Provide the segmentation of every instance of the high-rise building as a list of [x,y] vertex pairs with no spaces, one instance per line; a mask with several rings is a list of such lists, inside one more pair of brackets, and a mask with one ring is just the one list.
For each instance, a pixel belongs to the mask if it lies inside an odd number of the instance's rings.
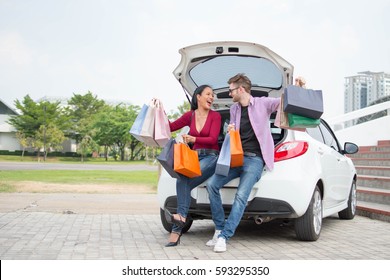
[[386,96],[390,96],[390,74],[383,72],[374,72],[366,71],[364,72],[359,72],[358,75],[347,77],[345,77],[344,102],[344,112],[346,113],[360,109],[368,106],[377,100],[385,97]]

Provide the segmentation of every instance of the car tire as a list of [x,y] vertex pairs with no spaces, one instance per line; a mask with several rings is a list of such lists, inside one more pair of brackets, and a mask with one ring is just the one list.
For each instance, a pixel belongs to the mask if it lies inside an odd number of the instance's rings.
[[357,197],[356,182],[355,179],[352,183],[348,201],[348,207],[345,209],[337,213],[340,219],[350,220],[354,218],[356,213],[357,201]]
[[[169,232],[169,234],[172,230],[172,224],[168,223],[165,216],[164,209],[161,209],[160,207],[160,218],[163,226],[165,230]],[[185,224],[182,230],[182,234],[186,233],[191,227],[193,222],[193,220],[189,215],[186,220]]]
[[322,226],[323,208],[321,193],[318,186],[316,186],[312,197],[309,206],[304,215],[296,219],[295,224],[295,231],[297,239],[304,241],[315,241],[319,238]]

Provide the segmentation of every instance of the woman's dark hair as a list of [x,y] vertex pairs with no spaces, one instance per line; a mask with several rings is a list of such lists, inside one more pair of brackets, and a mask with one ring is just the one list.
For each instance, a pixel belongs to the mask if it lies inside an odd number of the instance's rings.
[[202,85],[196,88],[192,97],[191,104],[191,110],[196,110],[198,108],[197,95],[201,95],[205,88],[211,88],[211,86],[207,85]]

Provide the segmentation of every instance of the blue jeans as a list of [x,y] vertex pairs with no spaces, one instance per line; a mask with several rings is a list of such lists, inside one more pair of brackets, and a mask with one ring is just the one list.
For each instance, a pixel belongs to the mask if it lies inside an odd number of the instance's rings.
[[[211,211],[212,211],[212,217],[216,227],[216,230],[221,230],[219,237],[223,237],[227,240],[232,237],[242,217],[251,191],[255,183],[260,180],[264,165],[264,160],[260,157],[254,157],[244,156],[244,164],[240,167],[231,168],[227,176],[215,174],[208,180],[207,188],[209,195]],[[240,180],[231,210],[231,211],[226,221],[220,193],[220,189],[228,182],[240,176]]]
[[[218,155],[209,155],[199,155],[200,167],[202,175],[198,177],[190,178],[182,175],[178,178],[176,183],[177,201],[177,214],[179,214],[183,217],[187,217],[191,201],[191,191],[200,184],[204,182],[214,174]],[[182,228],[174,224],[171,231],[181,233]]]

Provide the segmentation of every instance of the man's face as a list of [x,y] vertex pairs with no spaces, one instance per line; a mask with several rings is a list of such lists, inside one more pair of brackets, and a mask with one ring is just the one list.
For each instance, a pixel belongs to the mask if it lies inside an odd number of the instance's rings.
[[233,102],[238,102],[240,98],[240,94],[239,93],[240,87],[233,83],[229,85],[229,97],[230,95],[233,99]]

